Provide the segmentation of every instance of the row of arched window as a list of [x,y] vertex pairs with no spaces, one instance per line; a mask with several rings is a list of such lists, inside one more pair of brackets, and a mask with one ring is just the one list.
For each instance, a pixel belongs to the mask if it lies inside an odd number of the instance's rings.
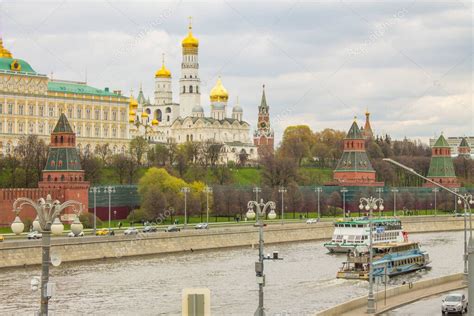
[[188,89],[187,91],[186,86],[183,85],[182,93],[199,93],[199,86],[196,85],[195,88],[195,90],[191,84]]

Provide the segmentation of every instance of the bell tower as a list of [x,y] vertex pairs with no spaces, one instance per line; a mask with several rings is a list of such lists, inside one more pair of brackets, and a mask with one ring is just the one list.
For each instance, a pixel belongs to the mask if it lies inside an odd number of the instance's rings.
[[262,97],[260,106],[258,108],[258,117],[257,128],[254,133],[254,144],[257,148],[260,157],[265,151],[273,152],[274,148],[274,133],[270,126],[270,120],[269,107],[267,104],[265,92],[265,85],[263,85]]

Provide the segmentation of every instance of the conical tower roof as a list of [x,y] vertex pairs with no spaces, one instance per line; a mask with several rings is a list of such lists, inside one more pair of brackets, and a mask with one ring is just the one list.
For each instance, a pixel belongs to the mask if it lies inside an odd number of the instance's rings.
[[468,145],[467,138],[465,137],[463,137],[459,146],[460,147],[465,147],[470,148],[469,143]]
[[144,104],[146,103],[146,99],[145,99],[143,91],[141,86],[140,85],[140,89],[137,99],[138,104]]
[[450,147],[449,143],[447,141],[443,135],[442,133],[435,143],[433,147],[442,147],[440,148]]
[[265,89],[265,85],[263,85],[263,88],[261,101],[260,108],[268,108],[267,102],[266,100]]
[[349,130],[345,138],[348,139],[363,139],[363,137],[359,127],[355,119]]
[[73,133],[73,131],[71,127],[65,114],[63,113],[62,112],[55,127],[53,131],[53,133]]

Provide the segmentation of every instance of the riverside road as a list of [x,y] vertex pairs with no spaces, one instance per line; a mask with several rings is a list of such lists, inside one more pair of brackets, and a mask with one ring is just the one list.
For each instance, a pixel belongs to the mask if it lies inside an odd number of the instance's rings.
[[[222,250],[199,251],[177,254],[137,257],[85,262],[64,263],[57,267],[51,267],[51,281],[56,283],[55,295],[50,302],[50,310],[57,315],[101,315],[105,314],[124,315],[138,314],[145,315],[181,315],[181,293],[184,288],[201,287],[210,288],[212,312],[216,315],[252,315],[258,302],[254,268],[258,251],[249,247]],[[265,304],[269,315],[302,315],[311,314],[367,293],[368,282],[335,279],[335,275],[345,256],[327,254],[322,241],[267,245],[265,252],[279,251],[284,260],[265,263],[266,282],[265,293]],[[441,232],[409,235],[411,240],[421,242],[422,249],[428,251],[432,260],[432,269],[390,279],[388,286],[461,272],[462,268],[463,232]],[[30,279],[40,274],[40,266],[24,268],[10,268],[0,270],[0,309],[3,315],[31,315],[38,308],[39,292],[31,292]]]

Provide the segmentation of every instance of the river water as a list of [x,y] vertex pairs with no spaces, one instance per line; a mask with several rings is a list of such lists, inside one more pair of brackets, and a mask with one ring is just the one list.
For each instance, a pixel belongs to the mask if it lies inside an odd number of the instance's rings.
[[[183,288],[204,287],[211,289],[211,303],[213,315],[252,315],[258,304],[258,288],[255,277],[254,264],[258,256],[258,250],[249,247],[226,250],[204,251],[170,255],[161,255],[78,263],[64,263],[57,267],[51,267],[51,281],[56,283],[54,296],[50,301],[50,310],[53,315],[181,315],[181,293]],[[327,254],[322,241],[267,245],[265,252],[270,253],[276,249],[285,260],[265,262],[266,285],[264,289],[267,315],[308,315],[367,293],[368,282],[341,280],[334,278],[345,256]],[[428,252],[432,260],[432,269],[393,278],[389,281],[389,286],[411,281],[462,272],[463,232],[441,232],[409,235],[412,241],[420,241],[422,249]],[[40,266],[0,270],[0,315],[32,315],[39,305],[39,292],[30,290],[30,278],[40,275]]]

